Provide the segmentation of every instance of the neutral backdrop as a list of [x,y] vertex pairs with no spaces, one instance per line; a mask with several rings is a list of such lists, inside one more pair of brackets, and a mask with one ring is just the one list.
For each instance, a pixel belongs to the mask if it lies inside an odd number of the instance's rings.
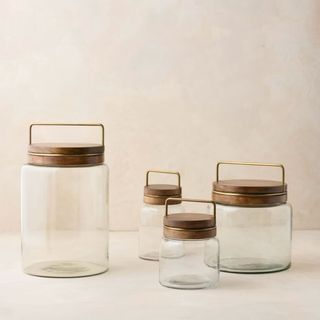
[[[299,228],[319,228],[320,147],[320,2],[316,0],[248,0],[244,1],[192,0],[55,0],[1,0],[0,5],[0,108],[1,112],[0,165],[0,231],[19,230],[20,193],[19,189],[20,167],[24,163],[28,141],[28,125],[33,122],[103,122],[106,127],[107,161],[111,169],[110,191],[111,227],[118,230],[136,229],[142,200],[145,170],[149,168],[180,170],[185,196],[209,198],[217,160],[230,160],[280,162],[286,165],[290,201],[294,206],[294,227]],[[254,177],[271,176],[276,179],[279,173],[276,169],[254,173]],[[246,175],[238,167],[234,173],[225,166],[223,176]],[[46,134],[38,132],[38,140],[47,138]],[[152,176],[153,181],[159,181],[158,177]]]

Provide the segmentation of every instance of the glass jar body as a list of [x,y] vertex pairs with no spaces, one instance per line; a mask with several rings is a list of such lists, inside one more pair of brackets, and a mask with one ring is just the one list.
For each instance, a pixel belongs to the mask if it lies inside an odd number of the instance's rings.
[[[140,216],[139,235],[139,257],[143,259],[156,261],[159,260],[159,252],[163,231],[163,218],[165,214],[165,205],[152,205],[144,203]],[[169,207],[170,213],[179,213],[184,212],[184,208],[180,203],[175,205],[170,205]]]
[[217,205],[217,227],[221,248],[221,271],[240,273],[260,273],[280,271],[290,267],[291,259],[292,208],[290,204],[284,204],[279,206],[267,207],[240,207],[221,205]]
[[108,267],[108,166],[104,164],[95,166],[83,167],[49,167],[29,165],[23,166],[21,174],[21,221],[22,243],[22,262],[25,273],[38,276],[53,277],[77,277],[93,275],[107,271]]
[[172,288],[181,289],[198,289],[215,286],[218,284],[219,278],[219,241],[215,238],[196,240],[175,240],[163,238],[161,246],[159,268],[159,280],[161,285]]

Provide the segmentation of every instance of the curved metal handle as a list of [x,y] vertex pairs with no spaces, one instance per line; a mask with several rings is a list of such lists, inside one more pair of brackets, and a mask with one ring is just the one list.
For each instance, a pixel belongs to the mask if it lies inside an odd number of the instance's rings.
[[90,127],[94,126],[97,127],[101,127],[101,132],[102,138],[101,137],[102,142],[101,143],[104,147],[105,137],[105,132],[104,125],[100,123],[96,124],[76,124],[58,123],[34,123],[30,125],[29,130],[29,144],[32,144],[32,128],[35,126],[77,126],[81,127],[85,126]]
[[253,166],[273,167],[277,167],[281,168],[282,172],[282,184],[285,185],[285,170],[284,165],[280,164],[269,163],[265,163],[247,162],[239,162],[227,161],[225,162],[218,162],[216,168],[216,180],[218,183],[219,179],[219,169],[222,164],[234,165]]
[[169,171],[152,170],[148,170],[146,174],[146,186],[150,185],[149,184],[149,174],[152,173],[170,174],[172,174],[177,175],[178,179],[178,185],[180,188],[181,184],[181,179],[180,174],[179,172]]
[[183,202],[203,203],[209,203],[213,205],[213,221],[215,226],[216,224],[216,204],[214,201],[210,200],[193,199],[189,198],[167,198],[165,204],[165,215],[168,216],[168,205],[170,201],[178,201],[176,200]]

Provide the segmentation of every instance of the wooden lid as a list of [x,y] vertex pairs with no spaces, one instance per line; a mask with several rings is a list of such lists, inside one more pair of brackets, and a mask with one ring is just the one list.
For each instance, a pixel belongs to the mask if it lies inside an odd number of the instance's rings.
[[[144,188],[144,201],[146,204],[157,205],[165,205],[167,198],[181,198],[182,189],[181,188],[181,184],[180,173],[175,171],[150,170],[146,171],[146,184]],[[177,177],[178,183],[177,185],[169,184],[149,184],[149,173],[165,174],[174,175]],[[169,203],[172,205],[181,203],[181,200],[174,200]]]
[[[29,136],[28,159],[28,163],[33,165],[55,167],[67,167],[90,166],[102,164],[104,161],[104,128],[103,124],[93,124],[47,123],[38,123],[29,125]],[[99,127],[101,130],[101,144],[62,143],[33,143],[33,128],[38,126],[47,127]]]
[[66,167],[75,166],[89,166],[101,164],[104,162],[104,145],[95,144],[65,143],[31,143],[28,148],[28,163],[33,165],[44,166]]
[[[216,169],[216,182],[213,183],[212,200],[219,204],[249,207],[253,207],[274,206],[286,203],[287,199],[287,186],[285,182],[285,170],[284,165],[272,163],[242,162],[228,161],[226,162],[218,162]],[[282,175],[282,181],[264,180],[221,180],[219,172],[221,165],[251,166],[258,167],[262,167],[277,168],[281,169]]]
[[283,185],[281,181],[265,180],[250,180],[221,180],[218,182],[214,182],[213,187],[215,191],[225,192],[238,193],[259,194],[284,192],[288,189],[286,184]]
[[176,228],[191,229],[198,229],[214,227],[214,225],[213,216],[208,214],[194,213],[178,213],[176,214],[171,214],[164,217],[164,225],[170,227]]
[[167,238],[180,240],[203,239],[214,237],[216,236],[216,229],[214,220],[212,215],[207,214],[189,213],[182,213],[178,214],[171,214],[164,217],[164,236]]
[[183,199],[178,199],[181,201],[211,203],[214,205],[214,211],[213,215],[208,214],[196,213],[182,213],[168,214],[168,203],[175,199],[169,198],[166,202],[166,213],[163,220],[164,228],[164,236],[170,239],[185,240],[200,239],[204,239],[208,238],[215,237],[216,233],[215,205],[212,201],[205,200]]
[[280,181],[266,180],[222,180],[213,183],[213,187],[212,198],[216,203],[228,205],[243,206],[253,207],[268,206],[272,206],[286,203],[287,199],[287,185]]
[[[144,187],[144,202],[148,204],[159,205],[164,205],[166,201],[167,198],[172,198],[170,197],[179,198],[181,197],[182,189],[181,187],[177,185],[163,184],[149,184]],[[181,203],[181,201],[177,200],[178,201],[173,201],[169,203],[172,205]]]

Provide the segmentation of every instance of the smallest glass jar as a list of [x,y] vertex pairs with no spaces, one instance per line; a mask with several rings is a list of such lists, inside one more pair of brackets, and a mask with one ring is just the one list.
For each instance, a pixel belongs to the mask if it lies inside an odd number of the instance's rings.
[[209,200],[180,199],[181,201],[207,203],[213,204],[214,211],[213,215],[209,214],[191,213],[168,214],[168,204],[176,199],[169,198],[166,202],[165,216],[163,222],[163,238],[160,251],[159,276],[160,284],[167,287],[179,289],[198,289],[216,286],[219,280],[219,243],[216,237],[216,208],[215,203]]
[[[179,172],[152,170],[146,172],[146,184],[144,188],[144,202],[140,217],[139,234],[139,257],[146,260],[152,260],[156,261],[159,260],[159,251],[162,234],[163,219],[165,212],[165,203],[167,198],[181,198],[181,180]],[[171,184],[149,184],[149,173],[167,174],[176,175],[178,179],[177,185]],[[171,212],[183,212],[183,208],[180,199],[174,199],[170,202]]]

